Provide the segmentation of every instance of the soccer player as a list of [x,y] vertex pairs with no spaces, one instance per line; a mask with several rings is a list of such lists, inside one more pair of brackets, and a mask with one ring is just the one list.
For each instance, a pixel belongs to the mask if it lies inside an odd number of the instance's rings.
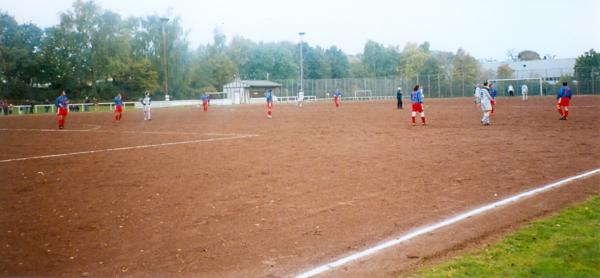
[[123,105],[122,97],[121,93],[117,93],[119,94],[114,98],[115,110],[115,119],[116,121],[120,121],[122,117]]
[[143,105],[144,119],[145,121],[152,120],[151,117],[151,109],[150,104],[151,106],[151,101],[150,92],[148,91],[146,91],[143,98],[142,97],[141,104]]
[[398,87],[397,90],[396,94],[397,100],[397,109],[403,109],[402,96],[402,91],[401,87]]
[[203,107],[203,111],[206,112],[208,111],[208,107],[209,105],[210,99],[209,95],[205,93],[201,98]]
[[297,105],[300,107],[302,107],[304,98],[304,94],[301,90],[298,94],[297,101]]
[[68,114],[68,105],[69,101],[66,95],[66,94],[65,90],[61,91],[61,95],[56,98],[55,103],[56,108],[57,106],[58,113],[57,111],[58,119],[58,125],[59,129],[63,129],[64,128],[65,120]]
[[339,107],[340,105],[340,101],[342,94],[340,89],[339,88],[337,89],[336,90],[333,95],[333,99],[336,107]]
[[522,100],[527,100],[528,96],[528,86],[525,84],[524,83],[521,87],[522,96]]
[[557,95],[557,107],[558,111],[562,117],[561,116],[560,120],[567,120],[568,118],[569,111],[568,106],[570,105],[570,101],[572,97],[572,92],[571,88],[567,86],[568,84],[567,82],[563,82],[562,86],[559,90],[559,91]]
[[426,123],[426,122],[423,103],[424,99],[424,95],[422,90],[418,84],[416,84],[411,94],[412,110],[412,115],[411,113],[412,121],[412,125],[415,126],[416,124],[416,113],[419,112],[421,117],[423,127],[424,125],[425,127]]
[[490,87],[489,93],[491,97],[490,101],[491,105],[491,114],[494,114],[496,102],[497,92],[494,85],[493,84],[489,84],[489,89]]
[[480,88],[479,93],[476,97],[477,101],[480,105],[481,108],[483,112],[483,116],[480,122],[484,125],[491,125],[490,116],[490,111],[492,110],[492,106],[491,103],[492,97],[489,92],[488,82],[486,81],[485,81],[482,88]]
[[508,87],[508,90],[509,96],[513,96],[514,94],[514,89],[511,83]]
[[273,97],[272,89],[267,89],[265,93],[265,95],[267,103],[267,116],[269,119],[272,118]]

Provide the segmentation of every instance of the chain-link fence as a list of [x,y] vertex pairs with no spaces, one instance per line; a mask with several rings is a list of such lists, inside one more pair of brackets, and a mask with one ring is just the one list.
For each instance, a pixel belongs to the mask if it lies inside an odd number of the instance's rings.
[[[361,97],[372,96],[373,98],[394,97],[398,87],[401,87],[405,95],[410,92],[415,84],[420,84],[427,97],[434,98],[461,97],[472,96],[476,84],[488,79],[497,79],[496,75],[488,75],[480,78],[469,76],[465,74],[457,74],[447,75],[440,74],[436,75],[425,75],[408,77],[388,78],[356,78],[334,79],[312,79],[304,80],[304,95],[319,98],[330,98],[336,89],[340,89],[345,97]],[[595,95],[600,94],[600,68],[577,68],[575,69],[554,69],[523,71],[516,71],[508,78],[516,80],[509,82],[498,82],[497,89],[500,96],[507,95],[509,83],[514,87],[516,94],[524,83],[528,86],[530,96],[542,94],[547,95],[554,95],[561,86],[563,81],[567,81],[576,94],[584,94]],[[299,80],[284,80],[276,82],[283,84],[279,95],[287,97],[297,96],[300,86]],[[541,91],[539,79],[533,80],[530,78],[541,78]]]

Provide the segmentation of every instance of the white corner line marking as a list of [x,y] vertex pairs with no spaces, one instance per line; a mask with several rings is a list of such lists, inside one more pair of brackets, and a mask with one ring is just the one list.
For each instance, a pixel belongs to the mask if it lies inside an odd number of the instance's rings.
[[600,173],[600,167],[572,177],[565,178],[556,182],[539,187],[535,189],[520,193],[492,203],[460,214],[446,219],[431,225],[418,228],[411,232],[404,234],[392,239],[339,259],[316,267],[307,271],[296,275],[295,278],[306,278],[315,276],[327,271],[332,270],[356,260],[366,257],[382,250],[396,245],[416,237],[450,225],[468,218],[485,212],[501,206],[516,202],[520,200],[568,183],[578,179],[586,178],[595,174]]
[[118,151],[136,149],[140,149],[156,147],[168,146],[177,145],[198,143],[203,142],[208,142],[230,140],[247,138],[259,136],[254,134],[249,134],[247,135],[241,135],[230,137],[213,138],[193,140],[174,142],[155,144],[142,145],[134,146],[113,148],[96,150],[67,153],[57,154],[38,156],[19,158],[0,160],[0,163],[4,163],[20,161],[51,158],[68,156],[77,155],[98,153],[105,152]]
[[172,135],[196,135],[219,136],[233,136],[244,135],[242,134],[223,134],[211,133],[189,132],[182,132],[160,131],[130,131],[132,130],[123,131],[99,130],[101,126],[93,125],[95,127],[88,129],[70,129],[66,130],[54,129],[22,129],[24,128],[16,129],[0,128],[0,131],[10,131],[33,132],[55,132],[59,133],[78,132],[103,133],[113,133],[144,134]]

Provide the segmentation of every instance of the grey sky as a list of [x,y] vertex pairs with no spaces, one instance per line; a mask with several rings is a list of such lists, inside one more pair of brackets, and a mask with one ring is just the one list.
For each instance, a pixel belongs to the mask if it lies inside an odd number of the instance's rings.
[[[461,46],[478,59],[491,58],[504,60],[507,50],[534,50],[541,54],[553,54],[560,58],[576,57],[591,48],[600,49],[600,1],[596,0],[436,0],[404,1],[382,0],[313,0],[291,1],[279,0],[147,0],[143,1],[123,0],[96,0],[102,7],[119,13],[123,16],[141,16],[153,14],[179,16],[184,29],[188,31],[188,39],[193,47],[211,42],[214,28],[219,28],[230,39],[236,34],[255,41],[299,41],[298,31],[306,32],[304,39],[310,44],[326,47],[336,45],[349,55],[361,52],[365,42],[370,39],[388,45],[404,46],[408,42],[418,42],[429,41],[432,49],[455,52]],[[47,27],[59,23],[59,13],[71,8],[73,0],[0,0],[0,9],[15,17],[20,23],[31,22],[41,27]]]

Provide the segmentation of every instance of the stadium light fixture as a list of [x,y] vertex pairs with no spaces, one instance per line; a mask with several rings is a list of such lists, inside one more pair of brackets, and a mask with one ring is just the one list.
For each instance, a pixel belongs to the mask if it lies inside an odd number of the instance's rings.
[[300,40],[300,92],[303,92],[303,37],[305,34],[305,32],[299,32]]

